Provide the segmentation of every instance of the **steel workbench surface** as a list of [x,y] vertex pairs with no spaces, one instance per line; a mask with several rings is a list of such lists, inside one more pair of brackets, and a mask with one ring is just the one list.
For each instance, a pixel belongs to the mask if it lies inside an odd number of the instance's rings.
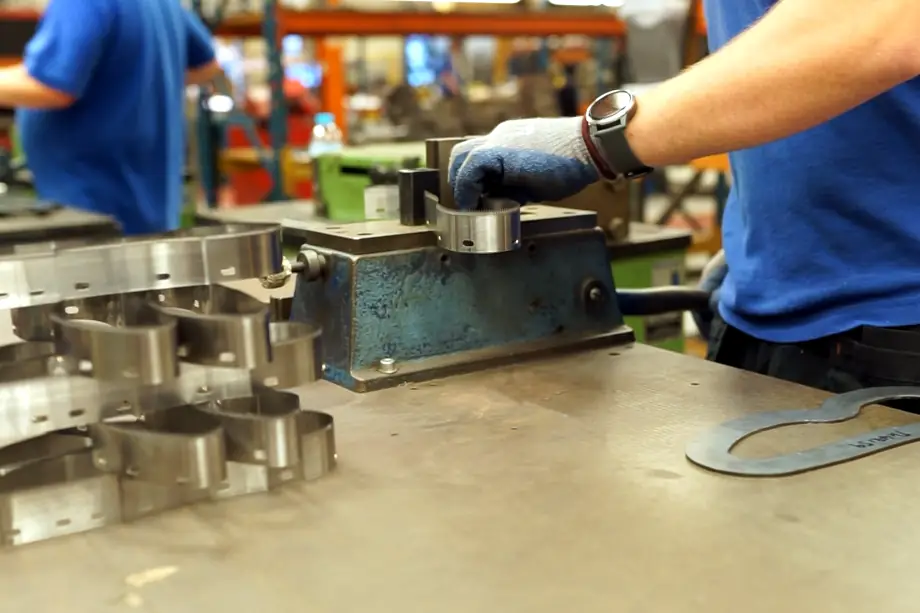
[[[12,613],[143,611],[154,613],[369,613],[738,613],[916,612],[920,586],[914,579],[920,533],[910,521],[916,510],[916,469],[920,447],[910,445],[840,466],[783,479],[745,479],[714,475],[686,463],[684,443],[703,428],[752,411],[813,406],[822,393],[648,347],[639,346],[555,358],[451,379],[359,395],[322,383],[302,390],[306,406],[332,411],[337,420],[340,467],[324,480],[263,495],[177,511],[137,523],[4,551],[0,555],[0,610]],[[857,422],[770,432],[745,446],[744,453],[775,453],[809,446],[849,433],[915,418],[889,409],[871,407]]]

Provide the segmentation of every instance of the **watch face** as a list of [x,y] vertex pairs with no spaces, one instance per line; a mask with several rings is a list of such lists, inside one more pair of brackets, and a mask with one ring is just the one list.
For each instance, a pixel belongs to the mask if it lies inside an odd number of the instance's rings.
[[630,93],[622,90],[617,90],[606,94],[597,99],[588,109],[588,118],[595,121],[602,121],[628,109],[632,102],[633,98]]

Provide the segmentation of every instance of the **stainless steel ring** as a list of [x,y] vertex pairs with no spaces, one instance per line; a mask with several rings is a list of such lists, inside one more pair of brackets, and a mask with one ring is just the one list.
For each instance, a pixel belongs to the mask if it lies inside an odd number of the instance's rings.
[[484,201],[483,210],[471,211],[462,211],[437,205],[437,230],[438,244],[441,248],[455,252],[485,254],[511,251],[519,248],[521,244],[521,225],[520,206],[512,200],[493,199]]

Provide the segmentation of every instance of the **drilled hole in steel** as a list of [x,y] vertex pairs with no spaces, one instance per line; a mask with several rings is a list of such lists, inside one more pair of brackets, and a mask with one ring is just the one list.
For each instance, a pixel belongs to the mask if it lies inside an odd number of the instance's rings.
[[618,352],[610,352],[609,355],[615,357],[620,356],[620,353]]
[[537,249],[537,245],[533,242],[529,242],[527,246],[527,249],[529,253],[534,253]]
[[70,525],[72,521],[68,518],[64,518],[56,521],[56,526],[59,527],[65,527]]
[[9,294],[5,293],[0,293],[0,299],[4,299],[9,297]]
[[561,334],[565,331],[565,327],[562,325],[560,325],[556,327],[555,332],[557,334]]
[[475,243],[474,242],[474,241],[468,239],[464,239],[461,244],[465,247],[473,247]]
[[691,382],[690,385],[693,386],[698,386],[701,385],[697,382]]
[[85,414],[85,410],[81,409],[74,409],[69,412],[69,416],[73,418],[79,417],[84,415]]
[[31,421],[36,424],[41,423],[47,422],[49,418],[48,417],[47,415],[37,415],[32,417]]
[[562,213],[564,214],[562,215],[573,215],[577,213],[574,211],[566,211]]
[[74,289],[78,291],[84,291],[89,289],[90,288],[90,284],[85,282],[78,282],[74,284]]
[[534,211],[522,210],[520,214],[522,215],[520,216],[529,216],[534,214]]
[[159,273],[155,275],[157,281],[165,281],[170,279],[171,275],[168,273]]
[[357,236],[373,236],[373,234],[372,233],[362,232],[357,234],[359,235]]
[[327,226],[326,229],[329,230],[337,230],[342,229],[338,226]]
[[30,291],[30,296],[36,297],[44,294],[44,290],[40,289],[36,289],[38,290],[34,290]]
[[446,265],[450,263],[450,259],[449,255],[443,253],[440,257],[440,261],[441,263]]

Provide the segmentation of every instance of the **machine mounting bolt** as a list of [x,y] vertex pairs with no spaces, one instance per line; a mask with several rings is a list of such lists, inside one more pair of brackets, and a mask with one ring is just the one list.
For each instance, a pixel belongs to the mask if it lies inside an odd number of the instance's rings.
[[398,368],[393,358],[386,357],[379,360],[378,371],[384,374],[393,374],[397,372]]

